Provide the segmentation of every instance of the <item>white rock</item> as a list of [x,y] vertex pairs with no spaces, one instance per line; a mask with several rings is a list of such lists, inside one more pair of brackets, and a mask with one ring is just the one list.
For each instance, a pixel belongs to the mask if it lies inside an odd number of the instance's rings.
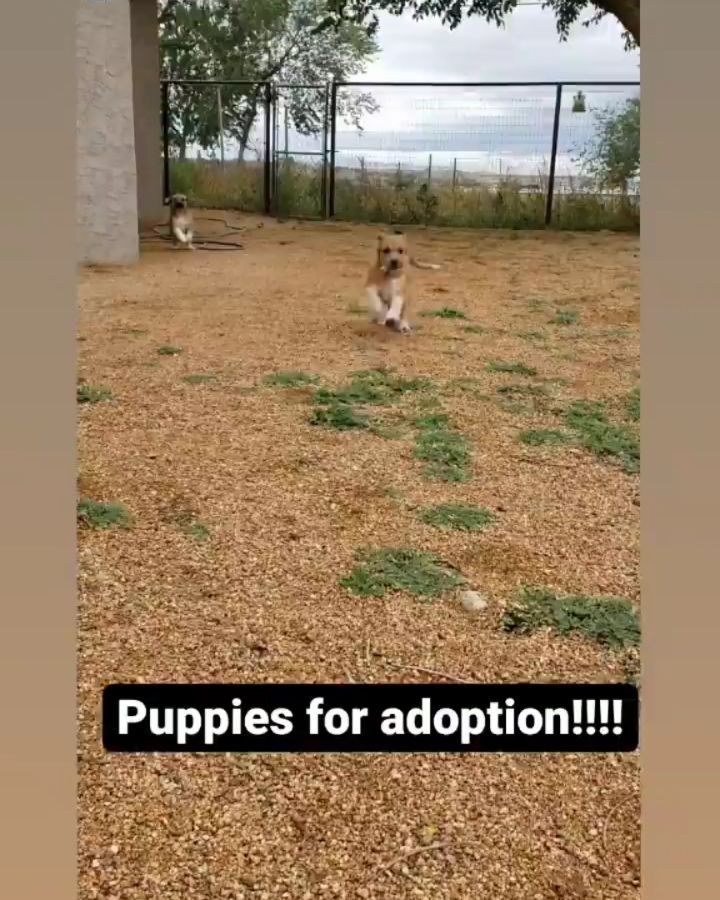
[[461,593],[459,599],[464,609],[469,612],[474,613],[480,612],[487,608],[488,602],[479,592],[470,590]]

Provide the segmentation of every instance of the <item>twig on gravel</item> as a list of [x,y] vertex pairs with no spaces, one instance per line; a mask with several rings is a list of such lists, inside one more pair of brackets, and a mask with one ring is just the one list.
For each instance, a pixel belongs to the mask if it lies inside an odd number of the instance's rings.
[[607,850],[607,838],[609,826],[611,821],[620,808],[626,804],[631,799],[635,796],[633,793],[628,794],[619,801],[615,805],[609,812],[604,824],[602,842],[604,850]]
[[396,663],[390,660],[384,660],[388,665],[394,668],[402,670],[408,670],[438,676],[457,683],[473,684],[475,682],[438,670],[431,669],[413,665],[404,665]]
[[567,469],[572,469],[579,468],[579,464],[570,465],[558,463],[550,462],[545,459],[538,459],[522,456],[513,456],[512,458],[517,461],[549,466],[552,467]]
[[378,866],[381,871],[388,871],[399,862],[403,862],[412,857],[431,850],[447,848],[451,846],[460,849],[465,847],[478,846],[483,842],[477,841],[459,841],[445,840],[413,848],[400,854],[395,857],[387,864]]
[[402,862],[418,854],[436,849],[440,849],[449,846],[450,841],[443,841],[417,847],[396,856],[387,864],[379,866],[380,869],[388,871],[399,862]]

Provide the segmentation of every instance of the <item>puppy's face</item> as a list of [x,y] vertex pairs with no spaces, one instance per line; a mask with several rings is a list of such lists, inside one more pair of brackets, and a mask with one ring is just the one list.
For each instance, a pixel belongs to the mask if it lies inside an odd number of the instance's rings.
[[181,210],[187,208],[187,196],[183,194],[174,194],[171,198],[171,209],[176,210]]
[[390,234],[383,233],[378,236],[378,267],[384,270],[385,274],[398,274],[403,271],[407,261],[407,240],[405,236],[401,231]]

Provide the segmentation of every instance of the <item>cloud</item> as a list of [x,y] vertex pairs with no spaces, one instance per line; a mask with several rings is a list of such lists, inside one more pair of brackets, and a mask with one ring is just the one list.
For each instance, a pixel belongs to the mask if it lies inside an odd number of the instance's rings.
[[446,81],[603,80],[635,80],[639,78],[639,52],[625,53],[619,22],[608,16],[599,25],[585,28],[578,24],[573,29],[567,42],[559,42],[552,11],[534,7],[519,7],[508,20],[506,27],[500,28],[479,18],[466,19],[458,28],[451,30],[437,19],[414,21],[409,13],[396,17],[381,13],[379,39],[381,51],[367,69],[363,80]]
[[[437,19],[414,21],[409,13],[396,17],[381,13],[379,36],[381,51],[362,76],[362,81],[450,82],[473,81],[639,81],[639,52],[625,52],[621,26],[610,16],[594,27],[574,26],[567,42],[560,42],[552,11],[533,6],[518,8],[502,29],[479,18],[471,18],[452,31]],[[471,89],[434,87],[372,87],[371,93],[381,106],[378,112],[363,119],[364,135],[360,135],[340,124],[338,148],[344,154],[359,152],[386,156],[435,153],[440,155],[465,154],[526,157],[532,160],[549,155],[555,99],[554,87],[493,88]],[[561,120],[559,153],[567,160],[586,142],[592,130],[592,116],[571,114],[573,86],[565,90]],[[634,94],[636,89],[588,87],[584,88],[589,110],[614,103]]]

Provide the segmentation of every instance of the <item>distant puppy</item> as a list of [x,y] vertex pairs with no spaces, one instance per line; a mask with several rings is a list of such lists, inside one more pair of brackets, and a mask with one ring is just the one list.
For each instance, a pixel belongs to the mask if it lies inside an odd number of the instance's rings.
[[174,247],[186,246],[190,251],[195,249],[192,242],[194,234],[192,214],[189,208],[186,194],[174,194],[170,199],[170,234]]
[[366,285],[366,290],[371,321],[390,327],[407,334],[411,329],[408,319],[409,307],[409,267],[437,270],[442,268],[438,265],[419,262],[410,255],[406,236],[400,230],[393,233],[381,233],[378,238],[375,264],[369,270]]

